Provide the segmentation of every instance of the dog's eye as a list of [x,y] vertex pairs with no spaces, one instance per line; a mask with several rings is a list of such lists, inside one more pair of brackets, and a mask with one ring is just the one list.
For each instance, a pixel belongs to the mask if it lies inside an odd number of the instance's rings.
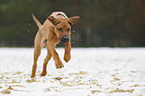
[[59,31],[62,31],[62,28],[58,28]]
[[69,27],[67,31],[68,31],[69,33],[70,29]]

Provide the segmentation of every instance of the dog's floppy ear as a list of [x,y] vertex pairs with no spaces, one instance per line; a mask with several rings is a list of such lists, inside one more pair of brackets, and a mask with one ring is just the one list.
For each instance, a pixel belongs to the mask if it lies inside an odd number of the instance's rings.
[[68,22],[72,25],[74,25],[76,22],[80,17],[78,16],[75,16],[68,18]]
[[53,25],[58,25],[56,24],[60,23],[60,21],[52,16],[50,16],[47,18]]

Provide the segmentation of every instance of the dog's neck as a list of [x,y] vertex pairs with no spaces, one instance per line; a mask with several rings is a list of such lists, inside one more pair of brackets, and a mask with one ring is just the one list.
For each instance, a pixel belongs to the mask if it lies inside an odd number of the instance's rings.
[[56,15],[56,16],[60,15],[66,18],[63,14],[59,13]]

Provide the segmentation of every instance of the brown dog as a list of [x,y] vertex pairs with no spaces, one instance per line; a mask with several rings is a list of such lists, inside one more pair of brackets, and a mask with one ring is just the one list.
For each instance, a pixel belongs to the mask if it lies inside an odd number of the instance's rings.
[[44,61],[43,68],[43,72],[42,70],[41,76],[45,76],[47,73],[46,69],[48,61],[53,57],[57,70],[58,68],[62,68],[64,67],[63,64],[60,59],[58,55],[58,54],[55,49],[56,45],[57,44],[61,41],[65,43],[65,50],[64,59],[67,63],[69,61],[71,57],[70,53],[71,49],[70,37],[71,31],[71,25],[74,25],[75,23],[79,18],[79,16],[76,16],[68,18],[63,12],[53,12],[47,19],[42,26],[40,22],[39,22],[33,14],[32,15],[33,19],[36,23],[38,25],[39,29],[35,37],[34,46],[34,62],[32,70],[31,78],[34,78],[35,76],[37,64],[38,57],[40,56],[41,50],[44,46],[47,48],[47,55]]

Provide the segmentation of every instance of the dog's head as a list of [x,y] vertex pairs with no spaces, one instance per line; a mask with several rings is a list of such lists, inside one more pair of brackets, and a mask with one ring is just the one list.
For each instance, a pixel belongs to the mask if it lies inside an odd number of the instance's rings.
[[76,16],[68,18],[54,18],[53,16],[49,16],[48,19],[55,27],[54,31],[55,29],[55,33],[60,40],[61,41],[65,43],[70,41],[71,27],[71,25],[74,25],[76,21],[81,17],[77,16]]

